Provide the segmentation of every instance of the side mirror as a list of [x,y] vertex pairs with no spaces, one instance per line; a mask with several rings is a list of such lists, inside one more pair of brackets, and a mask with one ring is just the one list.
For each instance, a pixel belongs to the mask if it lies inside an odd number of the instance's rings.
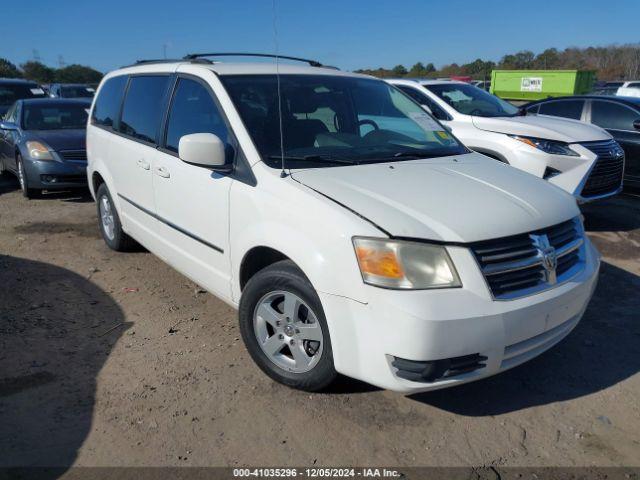
[[433,113],[429,106],[425,104],[421,104],[421,107],[428,113],[432,115],[433,115]]
[[16,130],[19,128],[18,127],[15,123],[6,121],[0,121],[0,129],[5,130]]
[[179,141],[178,155],[181,160],[187,163],[205,167],[210,167],[219,170],[229,170],[231,165],[226,164],[225,146],[219,137],[210,133],[197,133],[182,136]]
[[633,125],[636,130],[640,130],[640,119],[638,119],[633,122]]

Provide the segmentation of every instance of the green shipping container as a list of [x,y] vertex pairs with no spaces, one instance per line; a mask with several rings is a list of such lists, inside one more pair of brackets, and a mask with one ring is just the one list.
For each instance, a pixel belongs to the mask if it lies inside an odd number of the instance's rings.
[[549,97],[584,94],[591,91],[595,80],[595,71],[565,70],[493,70],[492,75],[492,80],[490,92],[503,99],[527,101],[543,99]]

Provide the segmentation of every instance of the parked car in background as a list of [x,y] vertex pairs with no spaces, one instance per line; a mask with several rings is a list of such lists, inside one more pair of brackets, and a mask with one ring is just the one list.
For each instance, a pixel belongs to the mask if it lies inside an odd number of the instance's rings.
[[486,91],[489,91],[491,86],[491,81],[488,81],[476,80],[471,82],[471,84],[477,87]]
[[563,339],[578,323],[596,285],[600,257],[583,230],[578,207],[571,195],[532,176],[468,150],[415,102],[382,80],[324,67],[310,60],[308,65],[210,62],[196,55],[174,62],[147,62],[108,73],[98,90],[87,131],[88,177],[97,206],[99,225],[106,245],[118,251],[132,247],[133,238],[197,283],[238,309],[240,330],[251,357],[267,375],[291,387],[314,391],[329,385],[338,372],[389,389],[410,393],[457,385],[502,372],[535,357]]
[[0,125],[0,171],[8,170],[17,176],[24,196],[28,198],[38,197],[43,190],[69,189],[86,186],[86,134],[87,112],[91,104],[89,100],[55,99],[21,99],[12,105]]
[[[640,98],[634,97],[605,97],[589,95],[585,96],[561,97],[533,102],[523,107],[530,113],[576,119],[596,125],[608,131],[620,145],[625,153],[624,185],[635,189],[640,188]],[[612,167],[607,170],[612,177],[618,174],[620,166]]]
[[42,98],[46,97],[46,93],[40,85],[34,82],[18,79],[8,79],[0,78],[0,120],[5,114],[11,105],[18,100],[28,98]]
[[85,84],[51,84],[49,87],[49,96],[53,98],[93,98],[95,91],[95,87]]
[[[579,116],[574,120],[521,114],[524,112],[509,103],[474,86],[459,82],[399,80],[389,81],[422,105],[444,124],[450,127],[454,135],[471,149],[511,165],[548,181],[574,195],[579,202],[586,202],[615,195],[621,190],[624,153],[609,133],[598,127],[579,122]],[[609,175],[613,168],[618,175]]]

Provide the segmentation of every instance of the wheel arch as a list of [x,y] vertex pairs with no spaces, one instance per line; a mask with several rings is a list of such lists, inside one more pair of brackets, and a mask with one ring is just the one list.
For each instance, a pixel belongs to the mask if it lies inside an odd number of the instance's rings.
[[[279,261],[286,260],[294,261],[288,256],[279,250],[265,245],[259,245],[251,248],[245,253],[241,261],[239,270],[238,279],[240,286],[240,290],[242,291],[250,279],[261,270]],[[294,262],[298,268],[302,271],[298,265]]]

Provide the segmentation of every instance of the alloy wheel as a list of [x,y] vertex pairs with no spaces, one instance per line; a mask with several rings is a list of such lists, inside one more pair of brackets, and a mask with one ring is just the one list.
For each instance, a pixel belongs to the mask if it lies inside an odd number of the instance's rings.
[[101,219],[103,230],[105,234],[109,240],[113,240],[115,237],[115,220],[110,201],[107,195],[103,195],[100,199],[99,206]]
[[324,339],[321,326],[315,313],[299,296],[287,291],[273,291],[262,297],[255,309],[253,317],[253,323],[254,333],[260,347],[268,359],[277,366],[291,373],[303,373],[312,370],[320,359],[323,351]]

